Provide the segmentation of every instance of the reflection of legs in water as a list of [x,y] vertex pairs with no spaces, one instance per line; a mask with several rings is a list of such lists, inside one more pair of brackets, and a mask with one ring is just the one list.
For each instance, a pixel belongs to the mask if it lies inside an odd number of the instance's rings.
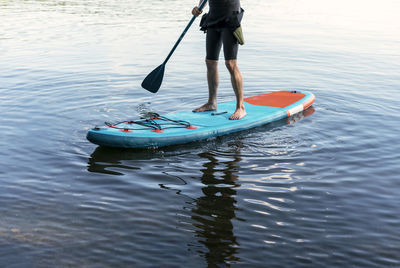
[[[239,260],[235,255],[237,250],[236,247],[237,243],[233,231],[233,225],[231,221],[235,216],[235,205],[236,201],[233,197],[237,194],[234,188],[238,186],[234,181],[238,178],[233,172],[237,164],[241,159],[237,156],[232,162],[226,163],[221,163],[212,155],[207,153],[203,153],[198,156],[209,159],[208,163],[204,164],[203,174],[200,181],[205,185],[202,189],[204,195],[196,200],[197,207],[193,210],[194,214],[192,217],[196,222],[196,227],[200,229],[196,232],[200,238],[199,242],[203,244],[207,247],[208,251],[205,255],[208,265],[213,266],[221,264],[228,264],[230,261]],[[216,167],[222,164],[227,166],[222,171],[225,174],[221,177],[216,177],[214,173],[221,170],[221,167]],[[232,187],[227,187],[228,184]]]

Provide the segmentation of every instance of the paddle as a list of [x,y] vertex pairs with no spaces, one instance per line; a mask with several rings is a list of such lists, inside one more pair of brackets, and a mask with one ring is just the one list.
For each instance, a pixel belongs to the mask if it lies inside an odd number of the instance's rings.
[[[141,86],[145,89],[153,93],[156,93],[159,89],[161,85],[163,78],[166,64],[183,38],[188,30],[191,26],[196,18],[196,16],[193,16],[181,35],[168,55],[162,64],[155,69],[149,74],[147,76],[142,83]],[[205,5],[207,1],[208,0],[203,0],[203,1],[197,9],[202,10]]]

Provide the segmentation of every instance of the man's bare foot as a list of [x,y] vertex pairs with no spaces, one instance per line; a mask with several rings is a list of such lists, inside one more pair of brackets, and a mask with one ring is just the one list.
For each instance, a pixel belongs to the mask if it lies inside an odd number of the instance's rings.
[[217,110],[217,105],[208,103],[207,103],[202,106],[193,110],[193,112],[200,112],[209,111],[213,111]]
[[231,120],[238,120],[244,117],[245,115],[246,117],[246,112],[244,108],[245,107],[240,107],[242,108],[237,108],[235,112],[228,118]]

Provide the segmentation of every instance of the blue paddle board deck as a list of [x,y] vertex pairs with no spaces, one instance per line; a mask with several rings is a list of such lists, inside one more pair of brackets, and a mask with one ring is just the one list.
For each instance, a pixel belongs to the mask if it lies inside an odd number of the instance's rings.
[[233,114],[236,108],[236,101],[232,101],[218,104],[218,110],[195,113],[191,111],[187,111],[172,113],[165,116],[154,115],[150,118],[134,121],[127,121],[114,124],[106,123],[106,125],[88,130],[87,139],[91,142],[101,146],[125,148],[136,148],[159,147],[196,141],[224,135],[256,127],[291,116],[304,110],[311,106],[315,99],[314,95],[310,92],[299,90],[293,91],[278,91],[246,98],[244,99],[244,103],[247,115],[243,118],[239,120],[229,120],[230,115]]

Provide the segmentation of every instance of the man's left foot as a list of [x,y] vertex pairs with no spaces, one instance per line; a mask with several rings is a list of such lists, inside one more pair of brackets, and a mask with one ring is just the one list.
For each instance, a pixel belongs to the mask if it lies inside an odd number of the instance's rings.
[[231,120],[238,120],[246,116],[246,112],[244,108],[237,108],[235,112],[228,118]]

